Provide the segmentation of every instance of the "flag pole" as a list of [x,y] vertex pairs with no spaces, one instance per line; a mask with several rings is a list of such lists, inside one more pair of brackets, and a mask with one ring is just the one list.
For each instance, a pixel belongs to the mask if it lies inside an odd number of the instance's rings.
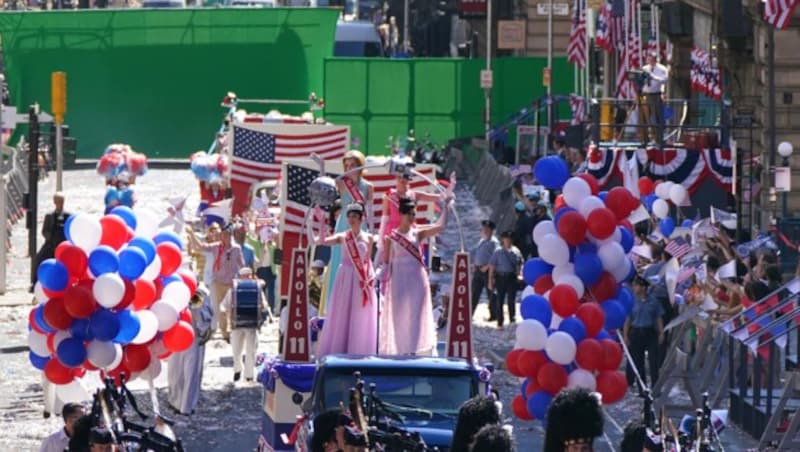
[[637,19],[637,25],[636,23],[637,28],[639,57],[639,67],[640,69],[644,60],[643,55],[642,40],[641,5],[640,0],[636,0],[637,16],[636,21]]

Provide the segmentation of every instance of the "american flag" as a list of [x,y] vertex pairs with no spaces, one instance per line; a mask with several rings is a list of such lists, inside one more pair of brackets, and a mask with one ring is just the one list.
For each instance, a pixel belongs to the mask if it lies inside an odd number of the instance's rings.
[[701,48],[694,46],[691,55],[691,67],[690,72],[691,88],[696,91],[700,92],[707,96],[717,100],[721,98],[721,74],[719,68],[714,65],[710,54]]
[[790,20],[793,15],[795,10],[800,2],[800,0],[765,0],[764,17],[765,21],[779,29],[785,29],[788,25]]
[[584,98],[576,94],[571,94],[569,99],[570,105],[572,111],[572,115],[571,124],[576,125],[581,123],[585,120],[586,112],[586,104]]
[[574,3],[572,26],[568,43],[567,54],[568,62],[575,64],[580,68],[585,67],[587,58],[586,39],[586,0],[575,0]]
[[612,26],[612,6],[609,2],[601,7],[598,15],[595,39],[595,43],[597,47],[609,52],[614,51],[614,42],[612,42],[611,28]]
[[655,38],[651,37],[647,44],[646,49],[647,54],[650,54],[654,52],[659,52],[660,62],[670,63],[672,60],[672,54],[673,48],[672,43],[668,41],[665,43],[658,43]]
[[626,17],[625,12],[625,0],[611,0],[611,16],[610,27],[611,41],[614,47],[620,52],[622,52],[626,41],[625,36],[625,21]]
[[668,253],[677,259],[679,259],[689,253],[693,249],[690,243],[686,241],[683,237],[679,236],[669,242],[664,249]]
[[232,138],[231,187],[235,198],[234,215],[245,209],[251,184],[261,181],[279,179],[282,160],[309,157],[313,152],[326,160],[341,158],[349,148],[349,126],[278,124],[272,123],[258,124],[234,124],[231,134]]

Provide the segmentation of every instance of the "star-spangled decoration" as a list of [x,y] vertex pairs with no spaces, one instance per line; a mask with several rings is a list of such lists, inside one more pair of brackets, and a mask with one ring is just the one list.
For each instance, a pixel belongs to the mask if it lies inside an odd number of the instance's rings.
[[266,163],[271,163],[275,161],[275,148],[276,140],[274,135],[256,131],[241,127],[236,127],[234,130],[234,143],[233,156],[252,161]]
[[[305,206],[311,206],[311,200],[308,192],[308,188],[311,184],[320,174],[318,170],[308,169],[303,167],[292,165],[287,165],[287,179],[288,187],[287,200]],[[335,179],[337,175],[328,173],[327,176]]]

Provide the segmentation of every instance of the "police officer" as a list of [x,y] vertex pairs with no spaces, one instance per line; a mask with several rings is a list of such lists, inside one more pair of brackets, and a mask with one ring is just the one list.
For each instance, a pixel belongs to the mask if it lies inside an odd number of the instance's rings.
[[489,261],[489,289],[496,293],[494,303],[492,315],[498,321],[498,327],[502,328],[504,323],[503,304],[507,302],[509,315],[509,323],[515,323],[515,305],[517,288],[522,262],[522,256],[518,248],[512,244],[512,231],[506,231],[501,234],[501,247],[496,249]]
[[[66,222],[69,218],[71,214],[64,210],[64,204],[65,198],[62,192],[56,192],[53,197],[54,210],[45,215],[42,231],[45,241],[34,258],[36,263],[36,267],[45,260],[54,257],[55,250],[59,244],[66,240],[65,227]],[[37,281],[37,273],[32,271],[30,292],[33,292],[33,286]]]
[[[645,353],[647,353],[650,372],[651,387],[658,381],[660,363],[659,356],[659,344],[664,342],[663,308],[658,299],[654,296],[652,291],[648,291],[649,284],[647,280],[638,275],[634,278],[633,285],[634,296],[635,300],[633,308],[625,323],[623,331],[625,341],[630,351],[633,363],[644,384],[647,384],[645,369]],[[629,385],[633,383],[633,374],[628,371],[628,381]],[[640,388],[641,392],[646,388]]]
[[495,321],[494,314],[492,308],[494,301],[494,295],[488,285],[489,269],[489,262],[494,252],[499,246],[498,240],[494,237],[495,223],[489,220],[484,220],[481,224],[481,239],[477,246],[471,250],[471,260],[473,264],[472,293],[472,298],[471,302],[473,315],[478,303],[481,295],[485,288],[489,297],[490,317],[487,321]]

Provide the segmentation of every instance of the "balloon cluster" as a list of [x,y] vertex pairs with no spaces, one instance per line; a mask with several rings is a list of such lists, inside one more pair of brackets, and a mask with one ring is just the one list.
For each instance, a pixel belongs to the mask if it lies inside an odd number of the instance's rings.
[[[670,202],[676,206],[681,206],[690,198],[687,189],[680,184],[669,181],[652,181],[648,176],[643,176],[638,180],[638,185],[641,196],[641,201],[650,213],[659,219],[659,230],[664,237],[670,237],[676,227],[675,221],[670,215]],[[686,226],[686,221],[692,222],[687,219],[682,226]]]
[[191,169],[196,178],[205,182],[211,182],[217,180],[222,180],[228,169],[228,160],[226,156],[221,154],[208,154],[202,150],[191,155],[190,160]]
[[104,154],[98,163],[96,168],[98,173],[108,179],[112,179],[124,172],[137,176],[143,175],[148,171],[147,158],[144,154],[133,151],[129,145],[125,144],[111,144],[105,149]]
[[600,193],[596,179],[587,173],[570,178],[563,160],[554,156],[540,159],[533,168],[538,181],[548,188],[562,190],[557,200],[554,220],[539,222],[532,232],[540,257],[529,259],[523,266],[523,278],[528,286],[522,293],[521,312],[523,320],[517,327],[515,348],[506,355],[506,367],[513,375],[523,378],[521,392],[511,403],[515,415],[523,420],[545,419],[552,398],[565,387],[580,387],[599,392],[605,404],[617,402],[626,394],[627,382],[624,374],[618,370],[622,360],[622,349],[609,332],[620,329],[633,306],[633,293],[621,284],[634,276],[635,268],[627,255],[634,243],[631,223],[627,219],[640,203],[626,188],[616,187],[606,193]]
[[179,236],[170,231],[159,231],[157,215],[144,211],[136,212],[126,207],[117,207],[100,219],[81,213],[70,217],[65,225],[67,240],[56,248],[55,257],[42,262],[37,269],[38,281],[33,291],[39,304],[30,311],[28,340],[31,362],[57,389],[57,393],[64,402],[80,398],[81,385],[78,380],[88,371],[100,370],[104,374],[118,379],[122,371],[132,378],[154,379],[161,373],[160,361],[174,352],[186,350],[195,341],[188,304],[197,287],[196,279],[191,272],[181,269],[183,244]]

